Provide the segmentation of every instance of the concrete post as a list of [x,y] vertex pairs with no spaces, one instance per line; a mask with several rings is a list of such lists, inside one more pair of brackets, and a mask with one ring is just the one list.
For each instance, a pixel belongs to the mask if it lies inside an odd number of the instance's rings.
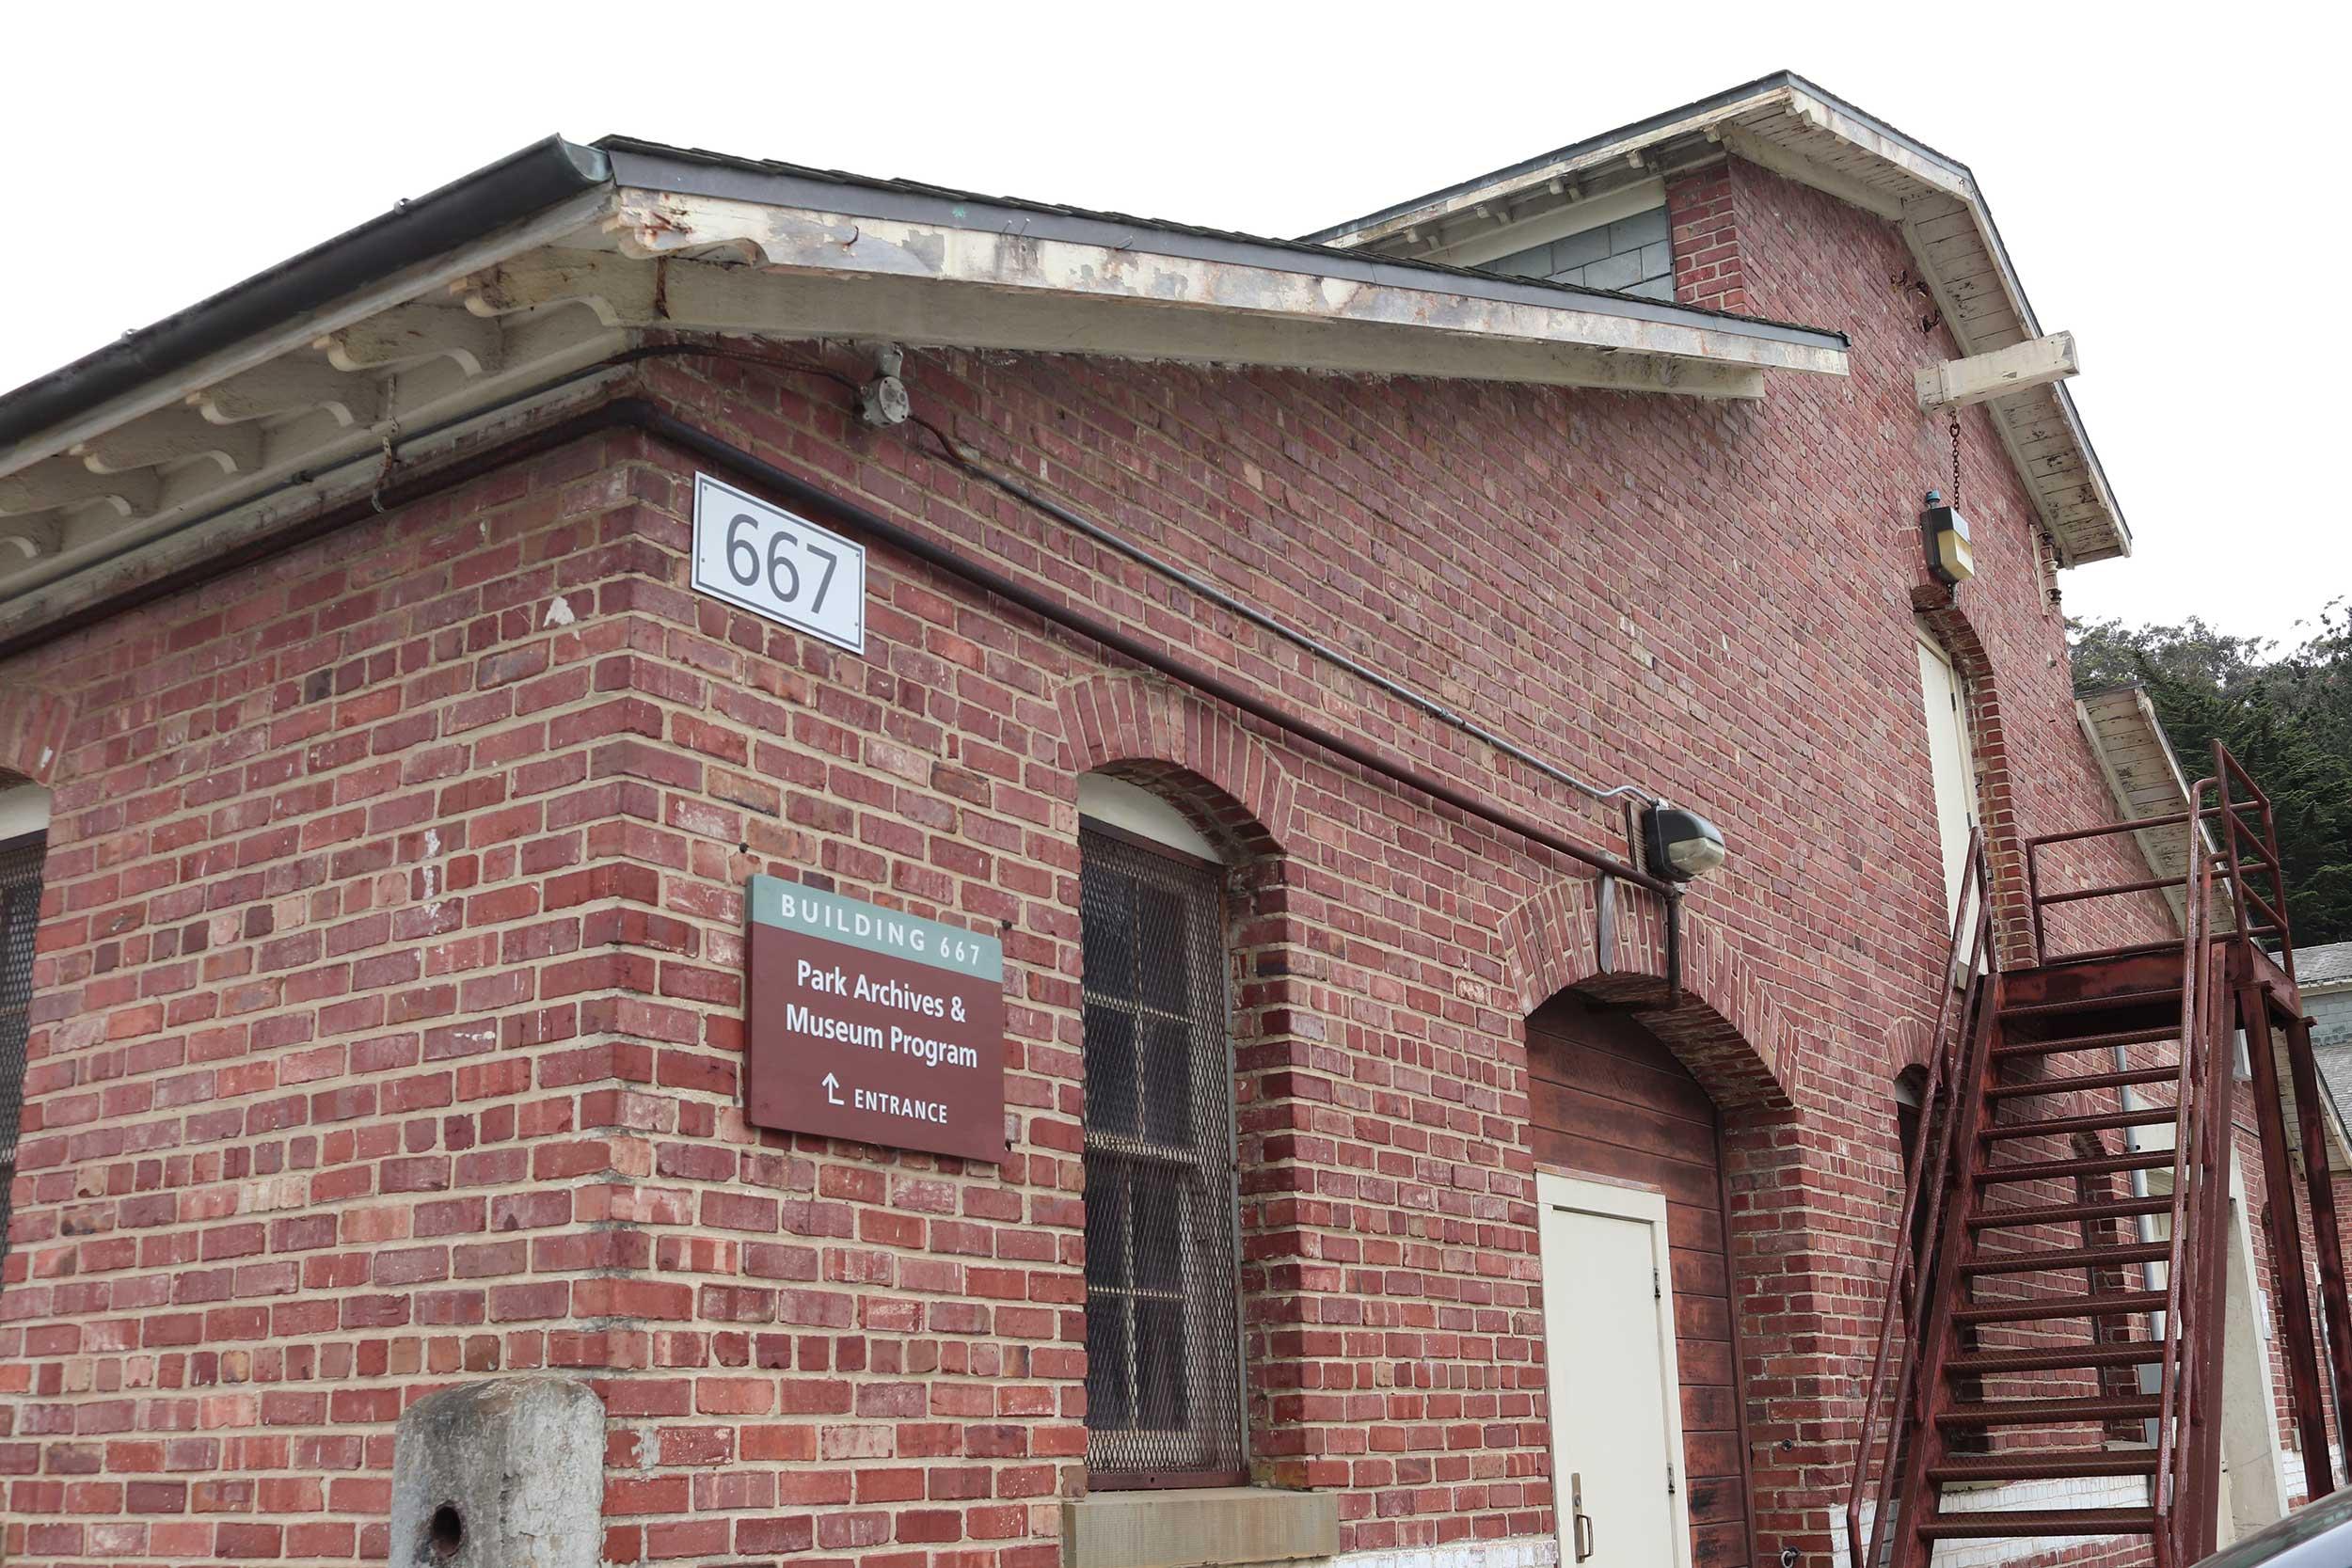
[[451,1387],[422,1399],[402,1415],[396,1429],[389,1562],[392,1568],[596,1568],[601,1557],[604,1420],[602,1402],[585,1384],[558,1376],[526,1374]]

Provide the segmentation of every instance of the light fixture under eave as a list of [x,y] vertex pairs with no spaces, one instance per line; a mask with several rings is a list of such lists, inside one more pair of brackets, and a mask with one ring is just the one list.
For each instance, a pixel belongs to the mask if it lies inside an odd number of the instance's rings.
[[1675,881],[1690,881],[1717,868],[1725,863],[1727,852],[1722,833],[1710,821],[1692,812],[1661,803],[1649,807],[1643,816],[1645,856],[1650,871]]
[[1919,516],[1927,566],[1936,580],[1953,588],[1973,577],[1973,559],[1968,524],[1953,506],[1944,505],[1942,492],[1931,489],[1926,496],[1926,508]]

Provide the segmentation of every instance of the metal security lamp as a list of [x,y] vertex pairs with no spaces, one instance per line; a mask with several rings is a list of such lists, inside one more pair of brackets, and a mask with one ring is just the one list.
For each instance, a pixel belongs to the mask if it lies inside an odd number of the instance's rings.
[[1942,492],[1931,489],[1926,496],[1926,507],[1920,517],[1922,539],[1928,568],[1935,579],[1950,588],[1973,578],[1973,560],[1968,525],[1954,506],[1945,504]]
[[1675,882],[1688,882],[1721,866],[1726,859],[1726,847],[1721,831],[1708,820],[1692,812],[1660,802],[1651,804],[1644,814],[1645,851],[1649,870]]

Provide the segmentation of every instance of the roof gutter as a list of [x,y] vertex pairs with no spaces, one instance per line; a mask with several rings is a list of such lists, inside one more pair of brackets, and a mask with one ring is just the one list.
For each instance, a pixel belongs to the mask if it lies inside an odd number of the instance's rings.
[[610,162],[600,150],[550,136],[392,210],[0,397],[0,450],[88,412],[120,396],[462,245],[611,182]]

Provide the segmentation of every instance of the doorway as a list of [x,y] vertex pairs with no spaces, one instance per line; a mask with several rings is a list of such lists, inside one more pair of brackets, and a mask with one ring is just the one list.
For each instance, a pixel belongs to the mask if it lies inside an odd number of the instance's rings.
[[1552,1451],[1562,1563],[1573,1568],[1651,1568],[1690,1563],[1690,1547],[1665,1197],[1661,1193],[1541,1173],[1537,1180]]
[[[1713,1101],[1671,1051],[1632,1014],[1564,992],[1529,1016],[1530,1140],[1537,1165],[1538,1235],[1545,1287],[1546,1376],[1552,1397],[1553,1482],[1563,1568],[1604,1568],[1616,1561],[1746,1568],[1752,1539],[1718,1119]],[[1644,1411],[1662,1408],[1665,1427],[1649,1426],[1627,1493],[1583,1457],[1596,1441],[1613,1446],[1624,1430],[1623,1397],[1611,1379],[1638,1364]],[[1617,1555],[1654,1526],[1670,1499],[1674,1543],[1647,1556]],[[1576,1541],[1576,1490],[1581,1484],[1586,1540]],[[1640,1536],[1628,1510],[1642,1499]],[[1596,1554],[1578,1562],[1581,1544]]]

